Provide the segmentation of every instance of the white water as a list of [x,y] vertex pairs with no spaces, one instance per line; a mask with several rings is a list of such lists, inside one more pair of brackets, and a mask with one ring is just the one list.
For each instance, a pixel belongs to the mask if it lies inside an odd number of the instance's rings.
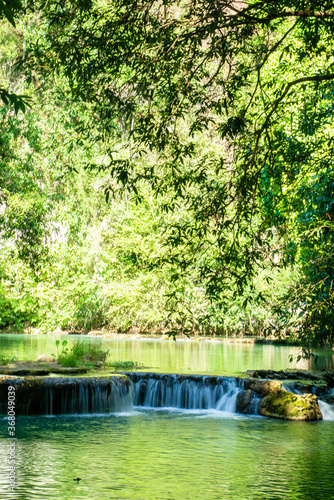
[[331,405],[319,399],[318,398],[318,402],[320,409],[320,410],[323,416],[323,420],[327,420],[334,421],[334,409],[333,405]]
[[[223,413],[236,416],[237,396],[245,387],[242,379],[210,376],[143,373],[128,373],[131,381],[126,382],[117,378],[79,379],[47,378],[44,382],[44,396],[43,391],[35,393],[35,398],[26,398],[25,393],[17,394],[19,414],[31,415],[36,414],[52,415],[73,414],[80,415],[132,412],[134,408],[143,409],[158,409],[172,411],[190,411]],[[334,421],[334,406],[318,399],[320,410],[324,420]],[[247,414],[257,415],[260,398],[253,398],[251,409],[247,408]],[[284,386],[288,391],[301,394],[292,384]],[[25,385],[30,384],[29,380],[24,380]],[[4,385],[8,385],[11,381],[6,380]],[[36,395],[40,395],[40,399],[36,401]]]
[[243,389],[243,381],[235,378],[196,376],[170,375],[130,374],[134,387],[134,405],[138,407],[155,408],[174,408],[192,410],[205,410],[212,409],[231,413],[235,413],[236,409],[236,401],[238,393]]
[[[89,382],[80,384],[66,385],[61,392],[61,398],[58,404],[57,414],[98,414],[116,412],[124,412],[132,409],[133,405],[133,389],[131,384],[129,387],[121,383],[116,379],[100,386],[88,384]],[[52,414],[55,406],[54,395],[55,388],[51,386],[48,389],[47,414]]]
[[0,414],[7,414],[7,405],[3,401],[9,385],[16,385],[16,409],[17,415],[46,415],[79,414],[98,414],[131,411],[133,407],[133,386],[130,381],[116,377],[86,378],[79,378],[47,377],[43,379],[24,378],[16,380],[4,379],[0,387],[1,391],[0,396]]

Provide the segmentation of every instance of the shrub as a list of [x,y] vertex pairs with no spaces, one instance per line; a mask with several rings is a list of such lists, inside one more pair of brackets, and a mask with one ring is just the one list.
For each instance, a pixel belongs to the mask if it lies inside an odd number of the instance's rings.
[[[79,365],[79,364],[93,367],[103,365],[105,364],[110,351],[102,348],[101,343],[90,343],[78,340],[69,350],[67,347],[67,342],[66,340],[62,342],[62,350],[59,355],[57,352],[57,360],[62,366],[75,367]],[[57,351],[61,341],[56,341]]]
[[13,356],[14,357],[3,356],[5,355],[0,354],[0,365],[8,365],[13,362],[17,361],[17,358]]

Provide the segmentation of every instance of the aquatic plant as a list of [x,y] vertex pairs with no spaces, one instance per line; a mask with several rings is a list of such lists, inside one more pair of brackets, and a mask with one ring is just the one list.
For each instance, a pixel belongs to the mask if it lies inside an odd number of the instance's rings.
[[14,362],[18,360],[17,359],[15,356],[9,357],[11,356],[7,356],[0,354],[0,365],[9,365],[9,364]]
[[110,367],[114,368],[116,370],[126,370],[138,368],[138,367],[143,366],[141,363],[139,363],[132,361],[114,361],[106,363],[109,368]]
[[62,343],[62,349],[60,353],[57,352],[60,344],[59,340],[56,341],[57,355],[57,362],[63,366],[72,367],[83,365],[90,367],[100,366],[105,364],[109,354],[109,350],[102,349],[101,343],[90,343],[78,340],[70,349],[67,346],[67,342],[65,339]]

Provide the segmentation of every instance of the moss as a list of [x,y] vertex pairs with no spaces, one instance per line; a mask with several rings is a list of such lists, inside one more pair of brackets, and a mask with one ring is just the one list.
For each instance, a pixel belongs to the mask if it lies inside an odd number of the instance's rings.
[[297,395],[283,390],[279,390],[276,392],[268,395],[259,403],[259,411],[260,415],[289,420],[318,420],[323,418],[317,401],[317,397],[311,394],[301,395]]

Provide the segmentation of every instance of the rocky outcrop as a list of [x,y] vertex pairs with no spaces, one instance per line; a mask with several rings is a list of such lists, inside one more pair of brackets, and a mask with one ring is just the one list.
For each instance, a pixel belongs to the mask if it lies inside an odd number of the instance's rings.
[[310,394],[298,395],[280,389],[264,397],[259,404],[258,411],[261,416],[271,417],[281,419],[303,421],[322,420],[322,415],[318,403],[317,396]]
[[334,404],[334,389],[332,389],[325,394],[324,395],[322,399],[328,404]]
[[[273,380],[253,378],[244,379],[244,391],[240,392],[237,398],[237,412],[249,414],[254,413],[254,403],[259,401],[257,410],[259,414],[263,416],[291,420],[321,420],[322,416],[316,395],[312,394],[313,385],[302,384],[305,394],[298,395],[283,388],[283,383],[279,380]],[[291,387],[296,390],[295,383],[291,383]]]
[[236,407],[236,412],[239,413],[247,414],[251,414],[255,413],[256,408],[255,404],[256,405],[259,395],[255,392],[250,389],[246,390],[243,390],[239,392],[237,396]]
[[260,395],[258,396],[264,397],[270,394],[277,392],[282,386],[282,382],[274,380],[267,380],[249,379],[245,379],[244,383],[244,387],[247,391],[249,389]]
[[305,370],[290,369],[288,370],[281,370],[277,371],[273,370],[248,370],[246,373],[247,376],[251,378],[263,379],[284,380],[292,380],[305,381],[312,382],[316,384],[325,384],[330,387],[334,388],[334,371],[322,370],[317,371]]
[[63,367],[58,363],[54,361],[49,363],[45,362],[42,364],[38,361],[16,361],[6,366],[0,366],[0,374],[12,376],[44,376],[50,374],[66,374],[70,375],[87,373],[89,370],[89,368],[83,366],[73,367]]
[[334,404],[334,371],[326,370],[303,370],[291,369],[278,371],[270,370],[250,370],[245,373],[249,378],[245,380],[246,388],[253,388],[247,385],[247,380],[251,380],[254,388],[255,380],[262,382],[265,380],[269,381],[270,380],[282,381],[282,385],[286,390],[294,393],[303,394],[309,393],[314,394],[324,401],[330,404]]

